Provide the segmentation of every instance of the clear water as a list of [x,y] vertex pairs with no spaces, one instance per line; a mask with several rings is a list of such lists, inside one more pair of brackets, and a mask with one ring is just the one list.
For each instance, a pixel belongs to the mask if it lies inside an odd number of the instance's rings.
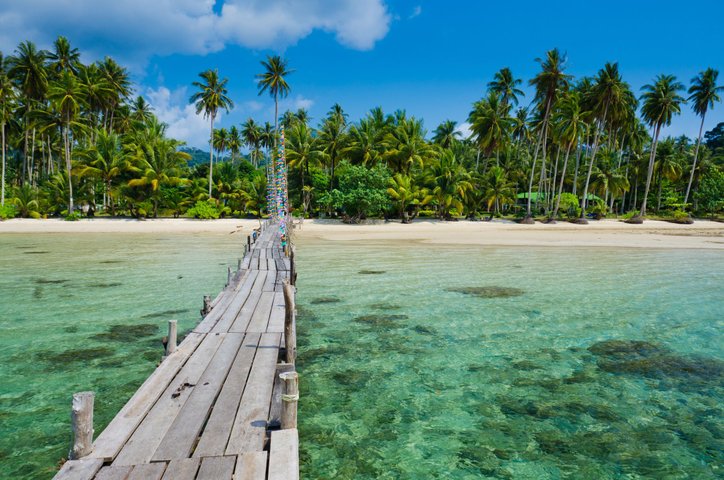
[[299,318],[300,422],[302,477],[310,479],[724,479],[724,252],[719,251],[568,248],[500,248],[307,241],[299,244],[298,292]]
[[198,321],[203,294],[216,294],[226,281],[226,265],[234,267],[243,247],[241,236],[206,234],[200,235],[135,235],[87,234],[80,236],[57,234],[0,236],[0,445],[0,479],[39,479],[52,477],[58,461],[67,454],[71,438],[69,420],[71,397],[74,392],[88,390],[96,391],[95,410],[96,433],[100,432],[155,367],[163,352],[161,338],[166,332],[168,319],[177,318],[180,332],[189,331]]

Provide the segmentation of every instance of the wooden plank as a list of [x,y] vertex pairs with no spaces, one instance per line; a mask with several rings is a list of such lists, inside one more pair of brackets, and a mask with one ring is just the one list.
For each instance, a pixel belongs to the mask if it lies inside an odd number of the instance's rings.
[[150,462],[151,457],[174,419],[191,394],[206,368],[216,352],[225,336],[221,335],[206,335],[202,343],[169,385],[150,411],[146,417],[123,447],[113,463],[115,465],[133,465]]
[[298,432],[297,429],[287,429],[272,432],[269,457],[269,480],[299,480]]
[[208,417],[214,402],[226,378],[243,340],[244,335],[239,333],[218,334],[225,338],[186,402],[174,420],[152,457],[152,461],[164,461],[189,457],[193,447]]
[[268,422],[268,428],[273,429],[279,429],[281,426],[281,399],[283,388],[283,383],[279,376],[282,373],[294,371],[296,367],[292,364],[277,364],[274,380],[274,384],[272,393],[269,417]]
[[269,271],[267,275],[266,280],[263,286],[262,291],[268,292],[269,291],[274,291],[274,289],[276,281],[276,272],[274,271]]
[[283,292],[275,292],[271,311],[269,321],[266,332],[284,332],[285,308],[285,304]]
[[88,458],[78,459],[65,462],[60,470],[53,478],[53,480],[91,480],[99,470],[100,470],[104,463],[102,459]]
[[226,454],[235,454],[252,451],[262,451],[263,447],[273,384],[273,376],[276,369],[281,334],[275,333],[264,333],[261,338],[258,350],[242,398],[239,410],[234,420],[232,431],[226,450]]
[[254,311],[249,324],[246,329],[249,332],[266,332],[274,300],[275,292],[262,292],[258,303]]
[[245,336],[244,340],[221,391],[193,454],[194,457],[209,456],[223,456],[233,424],[230,420],[234,418],[238,409],[240,401],[253,361],[261,335],[253,333]]
[[249,272],[239,289],[235,294],[235,297],[233,301],[228,307],[226,311],[222,317],[211,330],[212,333],[223,332],[227,332],[246,301],[255,283],[256,279],[259,274],[258,270],[249,271]]
[[89,458],[97,458],[109,461],[115,458],[128,439],[176,375],[187,360],[200,344],[204,335],[189,333],[173,353],[165,359],[147,379],[97,438]]
[[267,457],[268,455],[266,451],[260,452],[249,452],[241,454],[238,457],[235,472],[234,480],[266,480],[267,464]]
[[276,258],[275,261],[275,265],[277,270],[282,271],[287,270],[283,258]]
[[160,463],[156,463],[136,465],[131,472],[127,479],[128,480],[160,480],[164,474],[166,467],[166,463],[162,462]]
[[185,459],[181,459],[173,460],[169,463],[162,480],[192,480],[196,478],[196,474],[199,468],[200,460],[195,458],[187,458]]
[[253,248],[252,251],[252,258],[255,259],[256,259],[260,258],[260,249],[258,248]]
[[97,480],[126,480],[131,471],[133,467],[131,466],[106,466],[101,469],[97,474],[95,478]]
[[232,325],[229,329],[230,332],[245,332],[250,320],[253,315],[262,293],[263,286],[268,274],[266,271],[260,271],[249,295],[241,310],[235,319]]
[[267,251],[266,244],[268,244],[268,242],[264,242],[264,243],[259,250],[260,251],[259,258],[264,259],[268,258],[267,257]]
[[232,479],[233,474],[236,461],[236,456],[209,457],[202,458],[201,467],[198,473],[197,480],[221,480]]

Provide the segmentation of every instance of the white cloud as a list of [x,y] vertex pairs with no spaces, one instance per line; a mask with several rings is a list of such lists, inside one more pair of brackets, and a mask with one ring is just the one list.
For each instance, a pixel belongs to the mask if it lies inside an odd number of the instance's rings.
[[422,13],[422,7],[419,5],[418,5],[414,7],[412,12],[408,18],[408,19],[412,19],[418,16]]
[[221,50],[230,43],[252,48],[268,48],[281,49],[298,41],[317,29],[332,33],[340,43],[351,48],[363,50],[370,49],[388,33],[391,17],[383,0],[225,0],[218,13],[214,11],[215,0],[27,0],[4,2],[0,14],[0,49],[8,53],[14,50],[19,42],[28,39],[48,48],[57,35],[64,35],[91,57],[109,54],[129,63],[143,64],[150,55],[185,54],[204,54]]
[[471,127],[470,123],[466,122],[462,122],[464,123],[459,124],[456,131],[460,132],[463,138],[467,139],[468,138],[472,135]]
[[[184,141],[190,146],[199,148],[208,149],[209,129],[209,120],[201,114],[196,114],[195,106],[188,103],[187,89],[183,87],[172,91],[162,86],[157,89],[146,89],[144,95],[153,108],[153,112],[160,120],[168,125],[167,136]],[[221,112],[217,116],[216,124],[220,124]]]

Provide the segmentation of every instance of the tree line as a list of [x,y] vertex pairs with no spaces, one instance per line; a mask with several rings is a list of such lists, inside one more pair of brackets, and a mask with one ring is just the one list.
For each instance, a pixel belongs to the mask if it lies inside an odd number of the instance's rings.
[[[564,217],[583,223],[591,216],[623,215],[635,222],[652,213],[685,222],[691,213],[718,213],[724,206],[724,122],[705,134],[702,129],[707,115],[720,100],[718,72],[710,68],[693,78],[688,89],[672,75],[659,75],[637,95],[622,78],[617,63],[606,63],[594,76],[575,79],[566,72],[566,56],[554,48],[537,61],[541,70],[528,82],[535,94],[524,108],[522,82],[506,67],[495,73],[481,99],[473,103],[467,119],[471,133],[465,138],[455,121],[444,121],[428,134],[422,120],[399,110],[387,114],[378,106],[354,122],[337,103],[315,125],[306,110],[279,112],[279,100],[289,94],[291,70],[283,57],[268,56],[257,79],[260,94],[270,94],[275,104],[273,123],[250,118],[241,125],[215,129],[219,111],[233,108],[226,80],[215,69],[201,72],[190,100],[209,121],[209,162],[191,166],[182,142],[170,138],[143,96],[134,94],[127,70],[109,58],[85,66],[66,38],[58,37],[50,51],[39,50],[32,42],[22,42],[11,56],[0,55],[0,138],[2,145],[2,217],[31,216],[131,215],[137,217],[166,215],[214,218],[227,215],[258,216],[266,213],[266,182],[275,167],[280,131],[284,127],[290,201],[295,214],[337,216],[353,222],[369,216],[399,217],[406,222],[422,214],[444,219],[510,216],[529,223],[535,218],[549,222]],[[687,103],[701,119],[697,138],[661,138],[661,130],[672,123]]]

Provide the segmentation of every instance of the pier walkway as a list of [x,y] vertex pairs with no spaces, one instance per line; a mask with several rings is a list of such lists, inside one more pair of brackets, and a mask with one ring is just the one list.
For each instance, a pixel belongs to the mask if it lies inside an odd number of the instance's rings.
[[[296,428],[296,374],[292,394],[286,389],[288,381],[280,378],[280,373],[294,371],[293,358],[285,349],[285,318],[289,338],[295,340],[293,288],[286,287],[291,307],[285,305],[284,285],[291,276],[293,259],[286,256],[280,244],[276,225],[267,225],[254,243],[249,239],[249,248],[235,274],[229,274],[229,283],[210,305],[210,310],[199,324],[164,359],[105,429],[93,442],[91,451],[65,463],[54,479],[59,480],[117,480],[256,479],[293,480],[299,478],[298,433],[286,420],[292,414]],[[293,406],[282,405],[282,397]]]

